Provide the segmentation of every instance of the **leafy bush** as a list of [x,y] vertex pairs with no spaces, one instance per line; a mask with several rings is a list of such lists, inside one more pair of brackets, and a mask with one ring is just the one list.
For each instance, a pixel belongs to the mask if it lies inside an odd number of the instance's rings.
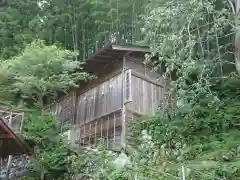
[[49,46],[45,45],[43,41],[37,40],[27,45],[23,52],[17,56],[16,56],[11,59],[4,61],[0,64],[0,85],[3,90],[8,91],[15,94],[20,94],[22,98],[29,99],[33,102],[38,104],[42,109],[44,98],[52,99],[56,97],[58,92],[66,92],[69,88],[78,86],[79,81],[88,79],[89,75],[88,73],[82,72],[81,62],[74,60],[75,55],[72,51],[61,49],[54,45]]
[[[239,161],[240,153],[240,148],[239,144],[240,138],[239,131],[240,103],[239,98],[240,86],[236,85],[240,83],[240,77],[232,75],[227,78],[218,81],[216,84],[211,87],[212,97],[208,94],[201,94],[194,99],[196,100],[186,107],[175,108],[174,111],[170,110],[161,111],[154,117],[133,123],[136,134],[143,127],[148,127],[156,151],[160,151],[158,157],[161,162],[165,160],[179,166],[182,163],[194,171],[189,175],[194,177],[203,178],[205,173],[209,173],[213,177],[223,177],[229,179],[235,179],[239,176],[240,165]],[[201,164],[206,161],[208,163]]]
[[61,177],[64,173],[68,171],[68,167],[70,166],[71,162],[69,158],[73,152],[64,141],[64,136],[61,135],[61,132],[67,129],[69,127],[63,127],[57,122],[56,118],[49,116],[42,116],[40,112],[36,111],[28,115],[25,121],[23,130],[25,139],[34,149],[34,156],[31,160],[31,163],[29,169],[29,177],[39,177],[44,176],[50,179]]

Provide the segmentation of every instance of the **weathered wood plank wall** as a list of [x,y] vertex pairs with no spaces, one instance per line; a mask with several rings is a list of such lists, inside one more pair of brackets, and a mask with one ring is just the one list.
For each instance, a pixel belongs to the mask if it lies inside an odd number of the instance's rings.
[[133,89],[134,93],[132,93],[132,102],[131,102],[126,105],[127,109],[132,110],[130,111],[136,112],[140,114],[149,115],[154,115],[156,112],[158,107],[160,106],[164,99],[164,95],[165,89],[161,86],[147,81],[141,78],[136,76],[133,73],[131,82],[132,86],[132,91]]
[[120,149],[121,135],[121,109],[117,111],[112,113],[95,120],[82,125],[81,126],[76,128],[77,130],[79,142],[82,146],[88,146],[92,144],[96,144],[99,139],[104,139],[106,142],[107,147],[111,148],[112,149],[118,150]]
[[132,54],[132,55],[127,57],[127,58],[126,64],[127,68],[133,69],[132,70],[133,73],[137,73],[146,79],[150,80],[151,82],[161,84],[163,86],[165,86],[166,82],[162,77],[162,75],[153,71],[154,67],[149,66],[144,64],[144,57],[142,54],[141,56],[138,54]]
[[54,115],[58,118],[60,123],[72,123],[74,122],[75,110],[75,98],[76,100],[75,92],[72,92],[63,97],[61,100],[61,101],[54,103],[50,105],[46,108],[46,111],[50,112],[50,114]]
[[119,109],[121,109],[121,100],[122,82],[122,78],[121,74],[118,74],[110,79],[85,92],[79,95],[78,99],[77,112],[77,120],[76,124],[82,125],[83,124],[99,118],[110,113],[115,111]]
[[165,81],[161,76],[161,75],[157,73],[152,71],[151,67],[149,67],[143,64],[143,60],[144,60],[143,56],[139,56],[139,54],[132,54],[131,56],[127,58],[126,66],[131,69],[132,73],[131,82],[132,98],[132,102],[130,102],[126,105],[127,109],[140,114],[149,115],[154,115],[157,110],[158,107],[163,103],[165,91],[166,91],[165,86]]
[[72,92],[61,101],[58,103],[58,107],[59,111],[58,112],[58,116],[62,123],[73,123],[75,111],[75,92]]

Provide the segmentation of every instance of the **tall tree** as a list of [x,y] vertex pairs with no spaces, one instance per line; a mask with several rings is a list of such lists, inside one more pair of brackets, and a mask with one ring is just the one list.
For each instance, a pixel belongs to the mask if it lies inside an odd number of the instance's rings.
[[10,0],[12,1],[3,1],[2,5],[0,7],[0,59],[6,59],[19,53],[26,44],[31,42],[36,36],[36,35],[32,30],[31,24],[34,22],[37,24],[41,23],[38,16],[40,10],[37,3],[39,1],[35,0],[24,0],[20,1],[14,0]]
[[67,49],[80,52],[79,60],[83,60],[95,51],[111,41],[116,41],[119,43],[125,43],[130,44],[141,37],[140,33],[139,18],[142,13],[144,13],[147,0],[132,0],[128,1],[112,0],[49,0],[39,2],[36,0],[31,1],[27,0],[20,1],[13,0],[5,2],[5,5],[0,7],[0,25],[1,29],[0,38],[0,53],[2,60],[18,54],[26,44],[37,38],[45,40],[49,45],[53,44],[57,44]]
[[1,88],[9,91],[16,94],[20,94],[24,98],[30,99],[32,102],[36,102],[43,109],[43,102],[46,97],[50,99],[56,97],[58,92],[64,92],[71,87],[78,87],[77,83],[81,80],[87,80],[88,74],[81,71],[81,63],[73,59],[75,54],[70,51],[58,48],[54,45],[50,46],[46,46],[43,41],[37,40],[27,46],[21,54],[12,58],[1,63],[0,68],[0,74],[2,74],[2,81]]
[[[217,79],[226,75],[230,71],[231,73],[234,68],[234,61],[233,42],[235,29],[234,22],[234,18],[228,1],[205,0],[201,1],[189,0],[183,1],[171,0],[167,1],[157,0],[149,4],[147,14],[146,12],[144,31],[149,40],[153,56],[157,54],[159,58],[153,62],[156,69],[165,70],[167,76],[172,77],[175,81],[172,86],[179,94],[178,98],[185,101],[179,104],[186,103],[189,101],[187,95],[188,93],[190,99],[195,98],[195,96],[204,92],[209,93],[209,87],[211,83]],[[151,62],[151,57],[147,59]],[[165,69],[161,69],[164,65]]]
[[139,15],[143,13],[145,9],[144,7],[147,1],[145,0],[138,1],[134,0],[127,1],[113,0],[71,0],[61,1],[54,0],[48,1],[43,5],[41,16],[44,21],[44,26],[41,27],[41,38],[47,40],[50,44],[54,43],[58,43],[64,46],[65,48],[77,51],[77,50],[81,53],[80,59],[84,59],[98,48],[101,48],[110,41],[118,41],[118,43],[126,43],[130,44],[135,39],[140,37]]

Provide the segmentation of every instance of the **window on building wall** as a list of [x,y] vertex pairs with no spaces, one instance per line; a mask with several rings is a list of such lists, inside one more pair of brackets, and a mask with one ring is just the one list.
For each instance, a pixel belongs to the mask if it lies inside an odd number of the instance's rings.
[[125,72],[125,103],[133,101],[132,100],[132,96],[131,81],[131,69],[130,69],[126,71]]

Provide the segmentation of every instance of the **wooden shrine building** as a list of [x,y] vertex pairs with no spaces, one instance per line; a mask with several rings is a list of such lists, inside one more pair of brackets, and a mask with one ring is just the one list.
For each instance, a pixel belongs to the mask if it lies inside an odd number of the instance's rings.
[[10,155],[14,155],[31,154],[32,150],[23,139],[22,136],[21,132],[22,128],[24,113],[18,110],[9,109],[9,108],[2,106],[0,106],[0,156],[1,158],[6,157]]
[[119,150],[126,144],[127,122],[137,118],[142,115],[153,115],[164,100],[166,93],[165,84],[164,80],[160,78],[158,73],[152,72],[152,68],[143,64],[145,54],[149,52],[148,48],[138,47],[113,45],[111,44],[104,47],[87,60],[84,66],[84,71],[94,74],[97,78],[89,82],[77,89],[74,89],[56,103],[48,107],[50,111],[56,115],[62,123],[70,123],[74,125],[75,129],[69,132],[69,140],[74,141],[78,141],[80,146],[88,146],[97,142],[98,138],[106,138],[107,146],[114,150]]

